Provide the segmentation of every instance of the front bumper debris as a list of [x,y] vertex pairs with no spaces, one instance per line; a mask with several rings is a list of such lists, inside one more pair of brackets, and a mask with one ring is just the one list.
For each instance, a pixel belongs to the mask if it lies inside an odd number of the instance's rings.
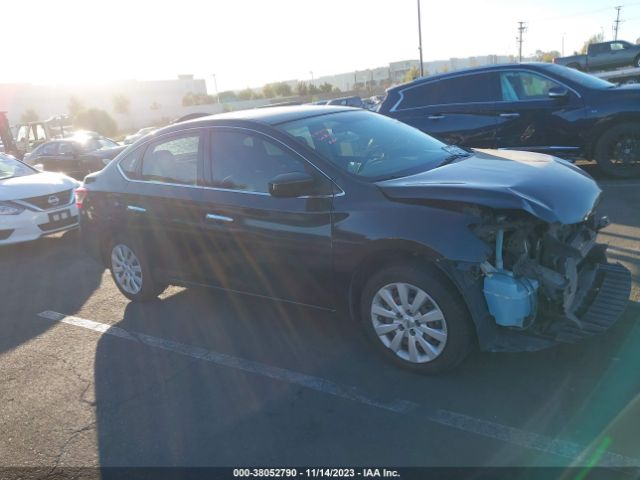
[[556,341],[566,343],[574,343],[588,337],[605,332],[618,320],[626,308],[631,290],[631,275],[628,269],[621,264],[596,264],[594,284],[580,306],[576,311],[577,322],[564,322],[557,325],[557,329],[553,333]]

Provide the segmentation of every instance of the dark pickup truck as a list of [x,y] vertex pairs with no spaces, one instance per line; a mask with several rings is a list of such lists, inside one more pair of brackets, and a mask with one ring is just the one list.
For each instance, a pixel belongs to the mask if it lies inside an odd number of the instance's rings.
[[587,54],[555,58],[553,63],[584,71],[608,70],[627,66],[640,67],[640,45],[635,45],[625,41],[612,41],[608,42],[589,44]]

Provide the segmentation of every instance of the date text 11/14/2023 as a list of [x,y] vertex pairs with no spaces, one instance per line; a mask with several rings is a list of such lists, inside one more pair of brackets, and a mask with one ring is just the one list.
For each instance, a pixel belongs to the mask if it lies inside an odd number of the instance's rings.
[[357,477],[368,478],[396,478],[400,477],[399,471],[395,470],[383,468],[363,468],[359,469],[349,468],[308,468],[304,469],[286,468],[242,468],[232,470],[235,478],[249,477],[247,478],[295,478],[299,477],[318,478],[353,478]]

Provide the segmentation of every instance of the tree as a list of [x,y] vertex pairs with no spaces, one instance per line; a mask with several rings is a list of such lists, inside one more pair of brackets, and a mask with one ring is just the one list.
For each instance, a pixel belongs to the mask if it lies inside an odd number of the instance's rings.
[[113,96],[113,103],[114,111],[119,114],[128,114],[130,109],[130,99],[126,96],[121,94]]
[[341,89],[339,87],[335,86],[334,85],[332,92],[333,93],[341,93]]
[[183,106],[188,106],[208,104],[216,103],[216,97],[210,95],[198,93],[188,92],[183,96],[182,103]]
[[263,86],[262,91],[263,94],[265,98],[274,98],[276,95],[275,89],[273,84],[267,84]]
[[24,123],[36,122],[40,119],[39,118],[38,114],[32,109],[27,109],[21,116],[21,122]]
[[[219,93],[218,96],[219,102],[230,102],[237,101],[237,96],[234,91],[228,90],[229,91],[224,91]],[[212,101],[206,103],[213,103],[215,102],[215,98],[216,97],[210,96]]]
[[254,97],[254,93],[251,89],[247,87],[247,88],[238,92],[237,97],[240,100],[250,100]]
[[90,108],[76,114],[73,121],[74,127],[98,132],[99,134],[107,136],[114,136],[117,132],[117,125],[115,121],[106,111],[95,108]]
[[299,81],[296,87],[296,93],[300,96],[307,96],[309,93],[309,89],[305,81]]
[[314,84],[310,84],[308,88],[308,94],[310,95],[314,95],[320,93],[320,89],[315,85]]
[[84,105],[77,97],[73,96],[69,98],[68,108],[69,112],[72,117],[74,117],[84,110],[85,110],[85,106]]
[[405,82],[409,82],[414,80],[420,76],[420,72],[418,68],[414,66],[409,69],[405,75],[404,80]]
[[581,49],[580,54],[586,54],[588,49],[589,44],[604,42],[604,37],[603,33],[599,33],[592,36],[586,41],[584,43],[582,48]]
[[537,61],[551,63],[552,63],[554,59],[561,56],[560,52],[554,50],[546,52],[540,50],[536,50],[535,55],[536,62]]
[[325,82],[319,86],[319,88],[320,92],[325,93],[331,93],[333,89],[333,87],[330,83],[326,82]]
[[290,85],[284,82],[279,82],[274,85],[274,89],[277,95],[283,97],[291,96],[292,94],[292,89]]

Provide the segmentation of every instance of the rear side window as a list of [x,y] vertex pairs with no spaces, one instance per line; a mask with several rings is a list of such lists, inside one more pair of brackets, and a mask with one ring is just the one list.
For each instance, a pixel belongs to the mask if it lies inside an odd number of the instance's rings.
[[190,134],[152,143],[146,150],[142,162],[141,179],[151,181],[184,185],[196,185],[198,176],[198,161],[201,148],[200,134]]
[[56,143],[48,143],[43,145],[41,146],[43,147],[39,147],[35,153],[39,155],[54,155],[57,153],[58,149],[58,144]]
[[403,99],[399,107],[400,110],[438,105],[492,102],[499,100],[499,93],[497,75],[493,72],[464,75],[456,77],[439,80],[408,88],[403,91]]

